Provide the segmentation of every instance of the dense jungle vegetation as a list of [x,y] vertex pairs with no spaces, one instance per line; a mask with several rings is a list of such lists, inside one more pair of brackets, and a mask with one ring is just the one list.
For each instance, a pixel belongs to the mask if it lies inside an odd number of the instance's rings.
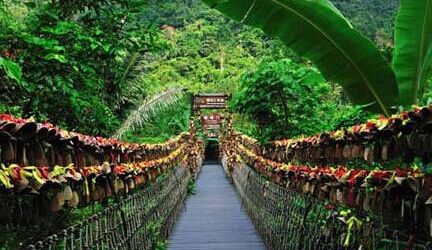
[[[0,64],[0,111],[52,122],[67,129],[107,136],[113,135],[132,111],[159,93],[175,87],[185,88],[190,92],[223,92],[234,93],[231,108],[239,113],[235,118],[240,130],[260,137],[264,140],[278,137],[311,134],[365,120],[369,115],[358,106],[351,106],[337,83],[328,83],[307,59],[298,56],[276,39],[271,39],[261,31],[231,20],[197,0],[131,1],[114,0],[110,1],[25,1],[1,0],[0,5],[0,43],[1,47]],[[350,18],[356,27],[373,40],[384,52],[392,50],[394,20],[398,1],[356,0],[334,0],[335,5]],[[163,102],[166,96],[159,97],[161,105],[135,118],[145,120],[144,126],[132,133],[126,133],[126,139],[141,141],[161,141],[186,128],[190,112],[190,96],[180,93],[174,102]]]
[[[419,34],[407,34],[415,24],[405,16],[417,16],[407,8],[403,10],[398,23],[396,15],[401,2],[411,3],[407,0],[331,0],[334,6],[323,0],[293,0],[289,2],[306,16],[316,18],[326,34],[319,34],[301,20],[281,11],[284,22],[269,20],[275,25],[268,25],[259,11],[265,8],[254,8],[255,2],[271,5],[273,1],[235,0],[221,0],[215,5],[213,0],[0,0],[0,114],[9,113],[18,117],[31,117],[41,122],[48,121],[68,130],[137,142],[161,142],[188,129],[191,112],[191,95],[195,93],[227,93],[231,95],[229,109],[234,115],[234,125],[237,130],[263,141],[314,134],[360,123],[379,114],[390,115],[398,110],[410,108],[412,104],[423,105],[432,103],[432,91],[430,87],[432,72],[432,25],[424,26],[424,39],[406,39]],[[20,230],[7,230],[9,234],[0,235],[0,250],[14,247],[20,237],[27,238]],[[66,226],[98,211],[101,207],[96,206],[88,210],[73,210],[59,226]],[[405,48],[417,48],[420,40],[424,43],[421,53]],[[321,37],[333,38],[332,44]],[[261,6],[274,10],[279,6]],[[336,53],[334,46],[346,53]],[[432,21],[425,11],[425,20]]]

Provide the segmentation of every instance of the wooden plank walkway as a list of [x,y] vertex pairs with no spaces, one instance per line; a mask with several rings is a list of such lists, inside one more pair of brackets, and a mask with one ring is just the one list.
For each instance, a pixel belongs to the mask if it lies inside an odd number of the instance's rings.
[[222,166],[218,165],[204,165],[197,181],[196,187],[197,193],[187,199],[185,211],[180,214],[168,243],[168,249],[173,250],[255,250],[265,249],[264,245],[256,231],[250,219],[241,206],[240,200],[233,187],[229,182],[224,173]]

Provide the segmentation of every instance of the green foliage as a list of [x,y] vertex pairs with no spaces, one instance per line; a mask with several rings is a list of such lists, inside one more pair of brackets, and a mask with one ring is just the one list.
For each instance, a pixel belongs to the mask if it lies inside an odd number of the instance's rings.
[[262,29],[269,35],[273,37],[278,37],[295,51],[312,60],[327,79],[337,82],[343,86],[350,99],[356,104],[367,105],[372,109],[386,114],[390,114],[389,108],[398,104],[398,91],[393,71],[381,54],[372,43],[351,26],[327,0],[319,1],[309,1],[287,0],[281,1],[251,0],[247,1],[203,0],[209,5],[214,7],[234,19]]
[[330,0],[343,14],[347,16],[355,27],[363,34],[372,39],[379,48],[384,49],[393,46],[394,25],[397,10],[399,4],[399,0]]
[[[82,1],[40,1],[36,4],[20,4],[10,0],[2,5],[0,23],[0,43],[9,56],[8,60],[21,66],[23,75],[20,86],[7,77],[0,77],[5,84],[0,84],[0,111],[43,120],[47,119],[65,128],[93,134],[112,135],[118,128],[123,120],[147,98],[171,87],[182,86],[193,92],[233,92],[237,89],[240,76],[248,70],[256,68],[261,61],[267,58],[276,59],[290,57],[303,61],[277,41],[271,40],[260,31],[229,20],[197,0],[172,0],[141,2],[138,7],[138,1]],[[170,110],[163,109],[145,123],[141,131],[130,132],[126,138],[136,141],[160,142],[187,128],[189,105],[188,100]],[[163,29],[164,38],[157,29],[165,25],[174,26],[173,32]]]
[[[4,65],[0,66],[0,112],[6,112],[21,116],[33,116],[40,120],[47,119],[63,127],[93,134],[112,135],[119,127],[122,121],[146,99],[172,87],[184,87],[193,92],[224,92],[233,93],[238,90],[242,75],[257,69],[261,62],[289,58],[298,63],[308,63],[285,47],[281,41],[271,39],[261,31],[228,19],[198,0],[128,1],[121,0],[97,1],[20,1],[3,0],[0,6],[0,32],[1,58],[21,69],[22,76],[19,82],[13,79],[18,71],[6,71]],[[162,109],[145,122],[141,130],[127,133],[126,140],[160,142],[186,129],[190,113],[190,101],[186,99],[171,108]],[[258,128],[248,115],[235,114],[237,128],[251,134],[257,133]],[[360,27],[366,17],[355,19],[356,10],[347,8],[361,4],[354,1],[343,3],[335,0],[335,5],[352,18],[355,26]],[[348,26],[347,22],[327,1],[319,0],[318,4],[325,4]],[[356,116],[357,110],[343,110],[338,114]],[[372,7],[371,0],[367,0],[365,5]],[[379,14],[381,6],[372,10]],[[334,95],[335,100],[340,96]]]
[[156,250],[166,250],[168,246],[167,241],[167,240],[162,239],[160,235],[160,231],[163,222],[160,219],[156,221],[153,221],[147,225],[147,230],[149,230],[151,235],[150,235],[152,240],[155,244],[155,246],[154,246]]
[[[389,66],[386,60],[381,56],[378,48],[361,36],[328,0],[312,1],[285,0],[279,1],[252,0],[248,1],[213,0],[203,0],[208,4],[216,8],[227,15],[237,20],[261,28],[272,37],[279,37],[294,50],[311,59],[326,77],[342,85],[353,102],[365,106],[370,106],[376,110],[379,106],[383,114],[389,115],[389,108],[395,110],[397,103],[407,106],[421,103],[425,89],[432,72],[432,4],[431,0],[411,1],[401,1],[396,27],[396,44],[393,68]],[[398,4],[391,0],[388,7],[383,10],[384,21]],[[384,47],[381,42],[378,46],[383,48],[387,59],[392,57],[392,51],[391,44],[386,43]],[[340,6],[356,6],[350,1],[334,1]],[[361,4],[363,8],[373,0]],[[383,5],[378,4],[374,7],[379,9]],[[385,28],[393,26],[391,21]],[[395,77],[395,72],[397,76],[397,83]]]
[[[0,44],[3,49],[3,55],[8,55],[8,61],[0,59],[0,63],[9,79],[16,80],[20,78],[19,65],[22,69],[21,87],[12,86],[12,82],[0,76],[2,82],[5,82],[5,91],[0,94],[3,104],[8,106],[17,105],[21,107],[24,116],[33,116],[42,120],[48,118],[53,122],[66,128],[79,130],[88,133],[108,135],[119,126],[119,118],[123,113],[123,108],[132,105],[124,90],[129,63],[132,54],[155,49],[161,44],[158,30],[139,22],[145,3],[141,1],[113,1],[41,1],[36,4],[24,4],[7,3],[0,14],[0,23],[3,28],[0,32]],[[16,13],[17,8],[26,13],[22,15]]]
[[173,136],[178,134],[184,131],[187,131],[191,112],[189,98],[184,97],[174,106],[164,109],[156,116],[151,116],[142,127],[141,129],[134,131],[130,131],[124,135],[123,139],[134,142],[139,142],[160,143],[165,141]]
[[422,105],[432,105],[432,78],[430,78],[426,86],[425,92],[420,103]]
[[18,106],[7,105],[0,103],[0,113],[6,113],[14,115],[18,117],[22,117],[21,108]]
[[[256,123],[249,115],[240,113],[234,113],[233,116],[233,126],[235,130],[250,136],[257,138],[259,134],[259,128]],[[232,102],[235,102],[236,99],[234,99]],[[236,108],[232,107],[233,111]],[[233,97],[236,98],[238,97],[236,96]]]
[[168,241],[166,240],[159,240],[156,244],[156,248],[154,249],[159,250],[167,250],[168,248]]
[[195,195],[196,193],[196,181],[192,178],[193,179],[189,179],[187,187],[187,194],[190,195]]
[[393,63],[398,80],[401,104],[408,105],[419,102],[419,100],[423,95],[428,80],[432,74],[432,0],[419,0],[415,1],[405,0],[401,0],[400,9],[397,17],[395,37],[396,46],[395,51],[395,55]]
[[[138,64],[130,72],[137,77],[133,78],[131,89],[135,88],[139,91],[144,90],[148,97],[156,96],[168,89],[182,87],[193,93],[202,92],[222,92],[233,93],[238,89],[240,76],[248,70],[255,69],[262,60],[269,59],[277,59],[291,57],[299,61],[304,60],[296,56],[279,41],[270,39],[260,31],[229,20],[216,11],[209,8],[198,0],[187,0],[179,2],[178,0],[165,0],[163,1],[152,1],[143,16],[143,21],[151,23],[163,28],[169,45],[166,50],[153,51],[144,54]],[[178,107],[185,107],[181,111],[177,107],[173,108],[174,112],[163,109],[156,113],[151,120],[143,123],[141,131],[130,132],[126,139],[131,140],[158,142],[173,135],[179,131],[174,122],[180,122],[181,126],[186,129],[188,120],[182,118],[190,115],[183,113],[191,106],[188,99]],[[143,100],[135,103],[130,114],[137,111]]]
[[216,11],[209,8],[197,0],[187,0],[183,1],[173,0],[167,0],[153,2],[146,15],[145,21],[156,23],[160,27],[166,26],[171,27],[164,30],[166,39],[170,42],[169,49],[152,53],[148,56],[148,60],[142,61],[141,76],[137,78],[137,83],[143,86],[153,94],[157,93],[163,85],[165,90],[167,86],[182,86],[193,92],[233,92],[237,89],[239,77],[247,70],[254,68],[265,58],[275,57],[274,59],[292,56],[292,52],[285,48],[281,42],[271,40],[260,31],[245,26],[229,20]]
[[0,55],[0,68],[3,70],[7,77],[19,83],[21,80],[22,74],[21,69],[19,65],[13,61],[2,57]]
[[126,131],[135,131],[140,128],[144,124],[151,118],[159,115],[161,111],[165,111],[171,107],[175,105],[185,96],[186,92],[183,88],[170,88],[154,96],[150,96],[142,101],[144,102],[139,105],[137,109],[130,113],[126,120],[119,129],[115,132],[114,138],[120,139]]
[[231,106],[233,110],[248,115],[258,126],[258,137],[263,141],[280,138],[295,137],[301,135],[311,135],[321,131],[329,130],[363,121],[365,117],[360,108],[339,104],[339,95],[335,94],[338,90],[328,84],[322,76],[315,68],[305,65],[297,64],[290,60],[282,60],[262,63],[256,72],[250,72],[242,77],[242,87],[240,92],[234,96]]

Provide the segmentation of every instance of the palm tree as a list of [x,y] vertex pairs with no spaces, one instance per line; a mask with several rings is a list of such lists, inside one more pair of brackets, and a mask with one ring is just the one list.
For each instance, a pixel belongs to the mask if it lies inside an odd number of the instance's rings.
[[116,132],[113,137],[119,139],[128,131],[133,131],[142,127],[143,124],[160,111],[170,107],[176,104],[185,94],[185,89],[178,87],[172,87],[154,96],[150,96],[142,101],[142,102],[136,109],[131,112],[125,121],[122,125]]

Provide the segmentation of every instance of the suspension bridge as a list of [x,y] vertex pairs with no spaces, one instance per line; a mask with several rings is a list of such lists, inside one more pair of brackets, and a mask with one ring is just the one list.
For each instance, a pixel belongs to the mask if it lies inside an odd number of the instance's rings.
[[185,210],[181,213],[178,221],[175,226],[172,234],[169,239],[168,249],[256,249],[265,249],[264,245],[242,206],[238,196],[226,177],[222,166],[217,164],[208,164],[203,166],[202,172],[197,180],[196,193],[187,200],[185,206]]
[[[197,119],[191,119],[189,131],[161,144],[136,144],[64,131],[51,125],[3,115],[0,119],[1,166],[0,171],[0,222],[9,229],[15,224],[37,233],[22,239],[19,249],[264,249],[430,249],[430,203],[432,179],[417,168],[376,169],[348,168],[344,166],[348,161],[385,162],[396,158],[429,157],[432,153],[430,146],[432,107],[425,107],[384,120],[372,122],[345,130],[323,133],[313,137],[275,141],[265,145],[234,130],[231,117],[227,112],[203,114],[198,109],[223,109],[226,96],[200,95],[194,107]],[[76,218],[74,223],[65,224],[65,219],[76,215],[74,211],[90,211]],[[207,137],[207,143],[197,136],[198,123]]]

